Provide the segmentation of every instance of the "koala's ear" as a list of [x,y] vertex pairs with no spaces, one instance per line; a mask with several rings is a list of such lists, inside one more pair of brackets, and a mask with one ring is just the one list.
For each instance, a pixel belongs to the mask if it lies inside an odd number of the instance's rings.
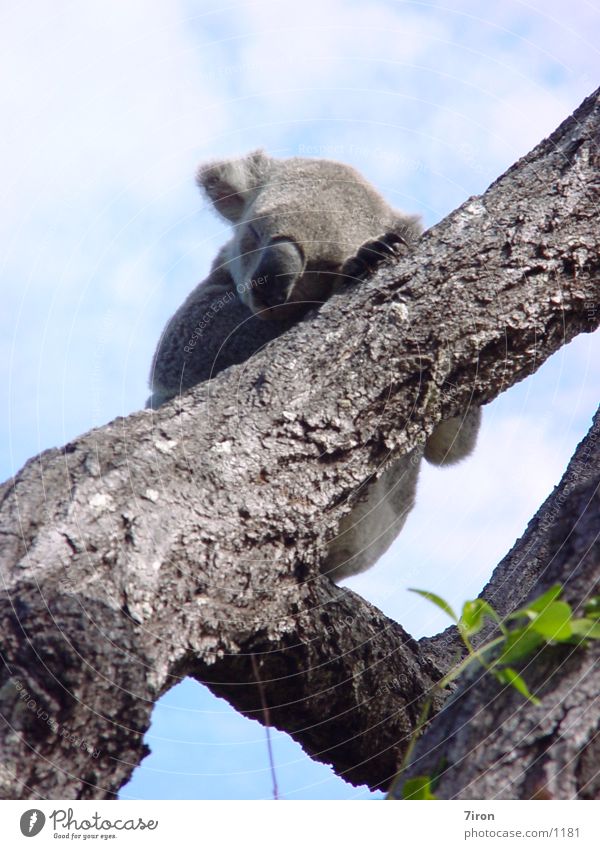
[[199,167],[196,176],[197,183],[219,213],[228,220],[235,223],[240,219],[248,202],[254,197],[256,191],[264,184],[269,168],[269,158],[260,148],[241,158],[210,162]]

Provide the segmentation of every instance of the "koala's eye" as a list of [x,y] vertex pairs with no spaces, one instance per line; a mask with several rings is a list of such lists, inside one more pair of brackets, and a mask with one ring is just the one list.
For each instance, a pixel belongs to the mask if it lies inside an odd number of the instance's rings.
[[209,175],[204,175],[203,180],[206,186],[211,188],[215,186],[218,182],[218,177],[214,174],[207,174]]

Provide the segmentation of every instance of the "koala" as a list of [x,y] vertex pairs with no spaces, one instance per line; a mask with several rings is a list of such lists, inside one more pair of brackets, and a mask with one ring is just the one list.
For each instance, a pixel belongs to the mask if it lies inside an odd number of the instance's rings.
[[[202,164],[197,173],[197,185],[218,214],[235,226],[233,236],[218,252],[207,278],[196,287],[166,325],[153,358],[150,379],[152,393],[145,406],[154,409],[202,381],[209,380],[225,368],[243,362],[337,292],[343,291],[349,280],[357,280],[384,259],[412,249],[422,231],[419,217],[395,211],[355,169],[333,160],[303,158],[275,159],[258,149],[244,157]],[[472,408],[462,416],[441,422],[426,442],[385,469],[381,475],[362,484],[351,511],[346,514],[322,561],[322,571],[337,581],[371,567],[396,537],[414,504],[419,467],[422,459],[441,466],[466,458],[474,448],[480,421],[480,409]]]

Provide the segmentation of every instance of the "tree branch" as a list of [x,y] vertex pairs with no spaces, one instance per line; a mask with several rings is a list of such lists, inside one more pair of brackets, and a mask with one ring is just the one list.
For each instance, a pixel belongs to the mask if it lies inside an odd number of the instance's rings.
[[395,769],[418,711],[418,702],[442,673],[439,645],[422,647],[370,605],[319,574],[319,561],[357,485],[423,440],[439,420],[489,400],[533,371],[564,342],[597,326],[600,95],[596,91],[557,131],[477,198],[473,198],[426,234],[412,255],[335,298],[242,366],[232,368],[155,413],[146,410],[96,429],[64,447],[41,453],[0,489],[3,594],[0,601],[3,664],[0,680],[2,763],[0,790],[5,797],[89,798],[114,796],[146,751],[142,741],[154,701],[184,674],[191,674],[259,720],[263,712],[249,657],[257,656],[273,724],[290,732],[313,756],[331,763],[348,780],[385,787]]

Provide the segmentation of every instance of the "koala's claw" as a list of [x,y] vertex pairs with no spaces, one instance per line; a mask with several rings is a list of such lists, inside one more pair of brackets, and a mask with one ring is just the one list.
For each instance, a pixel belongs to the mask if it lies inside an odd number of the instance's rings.
[[394,257],[400,256],[408,250],[408,245],[405,239],[397,233],[390,231],[364,243],[359,249],[355,255],[346,260],[342,268],[342,274],[347,277],[354,278],[361,278],[380,264],[385,260]]

